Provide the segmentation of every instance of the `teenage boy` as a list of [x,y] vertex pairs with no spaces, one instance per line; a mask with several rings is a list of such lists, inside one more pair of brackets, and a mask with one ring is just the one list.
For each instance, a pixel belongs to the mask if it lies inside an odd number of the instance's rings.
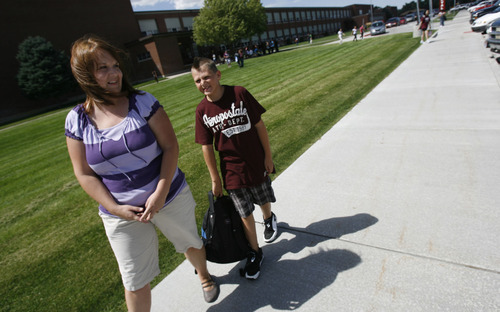
[[[214,62],[207,58],[195,58],[191,70],[194,81],[198,89],[205,97],[196,107],[195,141],[202,145],[203,156],[212,180],[212,190],[215,196],[223,196],[222,185],[226,189],[242,219],[246,235],[252,250],[248,256],[244,271],[247,279],[255,279],[259,277],[263,256],[262,250],[258,244],[253,213],[255,204],[259,205],[262,211],[265,225],[264,240],[268,243],[275,240],[278,233],[276,216],[271,210],[271,203],[276,201],[269,174],[274,172],[274,167],[267,130],[260,116],[266,111],[244,87],[220,85],[221,73]],[[219,152],[220,168],[223,179],[223,185],[218,171],[214,149]]]

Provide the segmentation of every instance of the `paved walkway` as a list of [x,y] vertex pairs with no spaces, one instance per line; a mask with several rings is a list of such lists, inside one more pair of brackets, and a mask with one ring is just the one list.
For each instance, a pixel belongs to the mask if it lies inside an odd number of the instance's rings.
[[238,270],[243,264],[220,265],[209,263],[209,269],[221,284],[221,296],[215,304],[205,304],[201,288],[191,266],[186,261],[153,289],[153,311],[263,311],[286,310],[311,311],[500,311],[500,97],[499,66],[484,47],[482,35],[470,32],[467,14],[463,12],[439,31],[429,44],[424,44],[303,155],[274,181],[278,202],[272,207],[279,219],[281,234],[277,241],[263,247],[265,258],[260,278],[256,281],[247,281],[239,276]]

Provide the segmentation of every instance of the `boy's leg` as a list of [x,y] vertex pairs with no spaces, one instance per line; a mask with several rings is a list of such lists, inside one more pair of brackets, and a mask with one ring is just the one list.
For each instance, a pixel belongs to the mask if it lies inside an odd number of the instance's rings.
[[236,210],[240,216],[242,221],[246,237],[249,243],[251,248],[257,252],[259,248],[256,233],[255,219],[253,215],[254,207],[249,189],[238,189],[236,190],[228,190],[229,195],[233,202]]
[[260,206],[264,219],[268,219],[272,214],[271,207],[271,203],[267,203],[265,204]]
[[246,278],[254,280],[258,278],[260,274],[260,270],[263,258],[262,249],[259,248],[257,239],[255,221],[252,213],[247,218],[241,218],[248,241],[252,250],[248,255],[244,269],[241,270]]
[[232,199],[236,209],[240,215],[246,236],[252,251],[248,252],[247,259],[244,269],[241,270],[247,279],[257,279],[260,274],[260,268],[263,258],[262,249],[259,247],[257,238],[255,220],[253,215],[254,205],[251,199],[252,195],[249,189],[241,189],[237,190],[227,190]]
[[254,251],[258,251],[259,247],[257,237],[256,231],[255,220],[252,213],[249,216],[245,218],[241,218],[244,226],[244,230],[247,238],[251,247]]

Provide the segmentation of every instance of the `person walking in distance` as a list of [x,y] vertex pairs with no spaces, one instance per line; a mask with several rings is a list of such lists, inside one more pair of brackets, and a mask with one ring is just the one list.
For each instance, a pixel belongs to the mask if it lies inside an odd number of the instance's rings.
[[[420,29],[422,33],[421,35],[421,39],[420,43],[423,43],[428,41],[428,34],[430,27],[430,22],[431,20],[429,16],[429,10],[426,10],[420,21],[420,24],[419,29]],[[425,42],[424,39],[424,35],[425,37]]]

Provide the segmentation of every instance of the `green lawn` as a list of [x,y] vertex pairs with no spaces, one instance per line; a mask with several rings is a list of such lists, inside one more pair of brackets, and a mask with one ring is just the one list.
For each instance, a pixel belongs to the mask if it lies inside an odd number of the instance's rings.
[[[69,108],[32,118],[28,122],[2,127],[0,134],[0,311],[125,311],[121,280],[116,263],[97,213],[97,205],[80,188],[73,174],[65,144],[64,123]],[[411,38],[411,34],[400,34],[335,45],[320,45],[328,39],[316,40],[312,46],[304,44],[272,55],[246,60],[244,68],[221,66],[222,83],[243,85],[256,97],[267,110],[263,117],[268,129],[278,175],[328,130],[419,46],[419,39]],[[145,85],[141,88],[155,95],[169,114],[177,134],[180,146],[179,166],[183,169],[198,204],[197,215],[199,224],[206,208],[206,194],[211,185],[201,152],[201,147],[194,143],[194,110],[202,96],[195,87],[190,74],[156,84]],[[169,242],[162,238],[160,242],[160,261],[162,274],[154,280],[153,285],[157,284],[185,258],[176,254]]]

